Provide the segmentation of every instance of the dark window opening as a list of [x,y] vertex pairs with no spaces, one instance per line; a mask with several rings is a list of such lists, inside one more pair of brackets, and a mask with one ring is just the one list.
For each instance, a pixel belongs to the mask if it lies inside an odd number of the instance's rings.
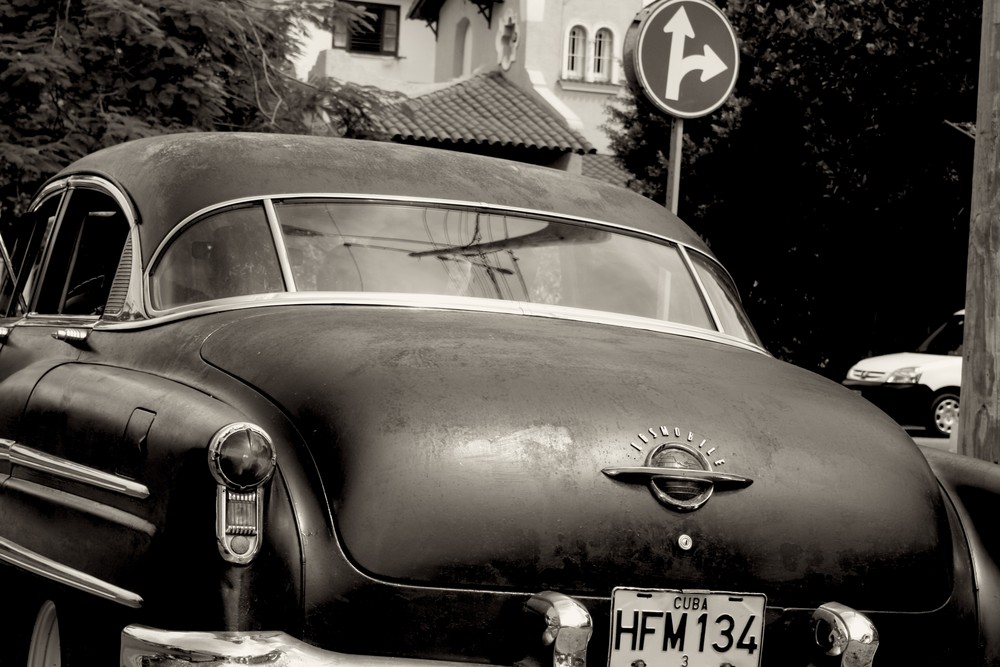
[[63,195],[55,195],[43,202],[36,210],[17,220],[2,227],[3,249],[4,253],[2,275],[0,279],[0,314],[8,316],[25,314],[28,309],[24,293],[28,278],[39,258],[46,229],[53,223]]
[[351,27],[339,26],[334,31],[334,47],[344,45],[348,51],[353,52],[394,55],[398,53],[399,23],[400,10],[398,6],[354,2],[349,3],[364,10],[368,15],[363,22]]
[[71,193],[69,202],[58,226],[51,254],[47,261],[34,310],[43,314],[98,315],[102,313],[121,259],[129,228],[127,219],[112,197],[94,190],[80,189]]

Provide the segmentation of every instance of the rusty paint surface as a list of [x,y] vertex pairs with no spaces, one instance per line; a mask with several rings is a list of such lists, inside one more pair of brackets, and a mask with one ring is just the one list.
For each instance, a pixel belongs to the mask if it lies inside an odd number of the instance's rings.
[[[762,591],[778,606],[813,606],[829,599],[849,597],[858,608],[916,611],[943,605],[951,590],[951,545],[936,483],[920,453],[898,428],[842,387],[765,356],[712,343],[600,326],[506,315],[357,308],[315,308],[306,313],[277,309],[216,332],[202,350],[206,360],[260,388],[298,421],[323,474],[345,550],[358,568],[377,578],[417,585],[563,592],[604,596],[616,585]],[[678,433],[684,441],[691,432],[725,455],[724,470],[754,479],[748,488],[719,491],[697,512],[679,513],[660,506],[644,487],[612,481],[600,472],[606,466],[641,465],[643,455],[629,443],[650,447]],[[690,535],[696,547],[685,551],[676,545],[679,534]],[[663,436],[649,424],[670,426]]]

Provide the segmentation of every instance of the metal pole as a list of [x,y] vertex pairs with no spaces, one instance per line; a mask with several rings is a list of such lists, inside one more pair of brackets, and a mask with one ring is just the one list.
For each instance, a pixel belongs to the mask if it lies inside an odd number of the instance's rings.
[[675,117],[672,122],[667,169],[666,205],[675,215],[678,211],[680,171],[683,142],[683,119]]

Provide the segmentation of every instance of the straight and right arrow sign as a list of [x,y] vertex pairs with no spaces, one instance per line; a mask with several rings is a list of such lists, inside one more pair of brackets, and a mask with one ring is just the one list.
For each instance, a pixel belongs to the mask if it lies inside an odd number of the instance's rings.
[[626,35],[624,64],[626,76],[641,87],[652,102],[667,113],[680,118],[693,118],[706,115],[720,106],[732,92],[738,73],[739,50],[735,34],[727,19],[718,8],[704,0],[667,0],[648,7],[639,13]]

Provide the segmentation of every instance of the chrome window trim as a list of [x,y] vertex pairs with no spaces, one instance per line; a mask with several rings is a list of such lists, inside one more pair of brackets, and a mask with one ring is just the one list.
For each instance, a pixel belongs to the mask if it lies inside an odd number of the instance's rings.
[[143,274],[142,292],[151,317],[158,317],[175,309],[156,309],[152,307],[150,295],[150,273],[169,244],[189,225],[198,219],[221,209],[260,202],[265,208],[270,224],[277,226],[279,234],[275,239],[275,243],[283,239],[280,235],[280,226],[274,206],[274,201],[309,200],[323,199],[353,203],[361,202],[424,206],[437,206],[454,208],[482,210],[494,213],[502,212],[610,229],[649,239],[668,243],[700,253],[717,263],[710,255],[668,236],[642,230],[623,224],[535,209],[505,206],[479,202],[406,196],[374,195],[351,193],[297,193],[287,194],[257,195],[229,200],[205,207],[189,215],[171,229],[157,245]]
[[769,355],[765,349],[749,341],[725,333],[654,319],[585,309],[472,297],[398,293],[352,292],[297,292],[293,293],[274,293],[226,298],[183,307],[147,320],[117,323],[99,322],[94,330],[105,331],[126,331],[146,329],[199,316],[252,308],[309,305],[400,307],[433,310],[469,311],[485,313],[522,315],[617,326],[677,335],[730,345]]
[[682,257],[683,261],[695,283],[698,290],[714,324],[716,331],[720,332],[724,332],[720,316],[713,301],[708,296],[708,291],[688,253],[688,247],[678,244],[678,248]]
[[[38,252],[29,270],[29,276],[23,290],[28,290],[28,298],[23,300],[26,302],[25,311],[29,313],[35,305],[36,291],[40,282],[40,276],[44,275],[50,253],[51,242],[67,209],[69,199],[67,194],[71,188],[68,181],[58,183],[60,187],[38,198],[31,210],[38,210],[52,195],[60,198],[54,215],[46,223]],[[30,291],[28,287],[29,282],[31,286]],[[23,291],[19,298],[23,298]]]
[[131,201],[123,191],[113,182],[103,177],[90,175],[72,175],[47,184],[35,198],[33,204],[29,210],[35,210],[45,199],[59,191],[80,188],[87,188],[103,190],[113,197],[122,209],[131,225],[136,223],[138,215]]
[[[274,294],[237,297],[239,305],[233,305],[231,298],[168,309],[155,309],[151,302],[151,270],[174,238],[196,220],[223,208],[259,203],[264,207],[286,284],[287,293],[297,294],[274,205],[274,201],[311,200],[320,199],[355,203],[362,202],[472,209],[513,214],[598,227],[674,245],[679,248],[687,269],[692,276],[717,330],[697,329],[700,338],[732,343],[758,351],[765,351],[755,343],[723,333],[719,316],[687,252],[696,252],[718,265],[729,276],[728,270],[709,254],[671,237],[617,223],[535,209],[505,206],[479,202],[419,197],[349,193],[291,193],[285,194],[258,195],[229,200],[205,207],[189,215],[167,233],[157,246],[142,276],[142,291],[147,316],[157,323],[172,321],[210,312],[274,303]],[[596,319],[592,311],[566,308],[580,314],[572,317],[565,313],[558,315],[536,312],[541,305],[510,302],[515,308],[499,307],[495,304],[473,307],[453,305],[455,297],[417,295],[419,303],[414,303],[410,294],[371,296],[365,300],[358,299],[355,293],[338,293],[336,299],[326,296],[321,299],[323,303],[407,306],[492,312],[517,312],[521,314],[536,314],[563,319],[606,323],[629,327],[691,336],[688,326],[663,321],[665,326],[650,325],[646,319],[603,312]],[[143,321],[114,324],[108,323],[100,329],[121,329],[146,328]],[[312,298],[302,303],[317,303]]]
[[[41,255],[36,261],[37,266],[30,270],[36,274],[31,297],[28,301],[31,309],[35,307],[35,292],[41,283],[41,278],[49,271],[49,261],[53,246],[52,240],[59,230],[70,199],[65,196],[75,189],[86,189],[97,190],[111,197],[124,214],[129,228],[133,257],[129,286],[122,315],[146,317],[140,270],[141,262],[141,251],[140,235],[137,230],[138,222],[138,214],[129,197],[113,182],[103,177],[88,175],[72,175],[48,184],[35,198],[29,210],[36,210],[51,196],[60,193],[63,198],[53,221],[46,227]],[[79,316],[45,315],[32,310],[27,314],[61,318]],[[98,320],[103,316],[82,316],[87,320]]]
[[493,204],[482,202],[406,196],[362,194],[356,193],[297,193],[257,195],[224,201],[203,208],[189,215],[169,231],[155,248],[145,273],[148,281],[149,268],[155,264],[167,245],[188,225],[197,219],[219,209],[257,202],[269,202],[272,207],[275,201],[284,201],[308,199],[318,199],[341,200],[348,202],[388,203],[405,205],[440,206],[455,208],[474,209],[492,212],[502,212],[606,228],[625,232],[642,237],[660,240],[680,246],[691,247],[683,242],[668,236],[643,230],[619,223],[543,210]]
[[12,465],[25,467],[37,471],[138,499],[147,499],[150,494],[148,487],[135,481],[62,458],[44,453],[23,445],[7,441],[7,454]]
[[[23,291],[19,294],[13,294],[13,289],[16,288],[17,278],[14,268],[12,259],[7,248],[6,242],[0,236],[0,251],[2,262],[0,281],[1,285],[5,279],[9,279],[12,285],[12,299],[23,312],[28,310],[27,302],[24,297]],[[7,305],[7,312],[11,311],[9,302]]]
[[143,598],[135,593],[63,564],[23,547],[0,536],[0,560],[38,575],[72,587],[105,599],[133,608],[140,608],[143,603]]
[[264,209],[278,257],[280,269],[284,280],[286,292],[298,292],[283,236],[272,199],[268,198],[264,200]]

